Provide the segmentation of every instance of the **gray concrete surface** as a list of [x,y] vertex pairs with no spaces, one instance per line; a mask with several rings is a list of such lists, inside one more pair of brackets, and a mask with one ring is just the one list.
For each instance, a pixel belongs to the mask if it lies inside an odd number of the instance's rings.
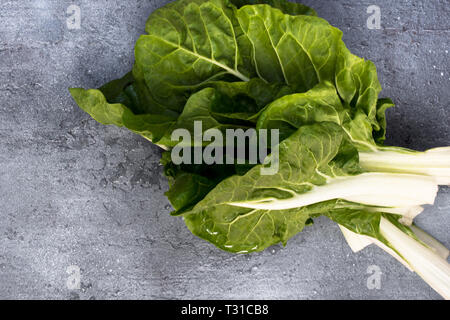
[[[371,247],[358,254],[352,254],[337,227],[325,219],[317,219],[316,224],[294,238],[286,248],[276,246],[262,253],[249,255],[234,255],[219,251],[209,244],[191,235],[180,218],[169,217],[170,206],[164,196],[167,185],[158,162],[160,155],[158,148],[125,130],[99,125],[75,105],[66,89],[71,86],[96,87],[127,72],[133,64],[133,44],[143,29],[147,15],[166,1],[155,0],[105,1],[66,0],[0,1],[0,299],[220,299],[440,299],[438,295],[421,280],[379,249]],[[389,112],[389,143],[419,149],[450,145],[449,115],[450,109],[450,4],[448,0],[308,1],[320,15],[344,31],[346,44],[357,54],[373,60],[378,68],[385,95],[393,98],[398,106]],[[435,206],[427,209],[417,223],[450,248],[450,189],[442,188]],[[66,25],[66,9],[71,4],[80,5],[82,17],[81,30],[69,30]],[[382,12],[382,30],[370,30],[366,28],[367,6],[379,5]],[[378,265],[382,271],[381,290],[369,290],[366,285],[367,267]],[[73,264],[81,268],[81,290],[68,290],[66,269]]]

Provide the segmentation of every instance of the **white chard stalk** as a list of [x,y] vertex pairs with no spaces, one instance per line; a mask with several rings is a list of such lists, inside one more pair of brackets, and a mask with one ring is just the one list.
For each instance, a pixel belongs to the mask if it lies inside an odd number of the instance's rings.
[[382,217],[380,223],[380,231],[382,235],[395,250],[394,250],[378,240],[367,236],[357,234],[340,225],[340,227],[347,241],[354,252],[361,250],[372,243],[377,245],[390,254],[410,270],[415,272],[446,300],[450,300],[450,265],[446,260],[449,254],[449,250],[425,232],[416,227],[411,228],[415,234],[425,245],[413,238],[409,236],[386,219]]
[[450,147],[444,147],[427,150],[426,152],[411,152],[395,151],[395,148],[385,148],[380,151],[370,152],[359,152],[360,164],[365,170],[377,172],[405,173],[427,175],[435,178],[437,184],[442,185],[450,185]]
[[438,191],[438,186],[433,178],[421,175],[370,172],[354,176],[350,176],[343,178],[333,178],[329,180],[327,184],[313,187],[312,190],[302,194],[298,194],[290,190],[286,190],[292,193],[292,197],[287,199],[276,199],[270,198],[253,201],[237,202],[233,202],[227,203],[230,205],[255,209],[270,210],[281,210],[297,208],[333,199],[342,199],[357,203],[374,206],[395,208],[402,207],[419,207],[425,204],[433,204]]
[[428,234],[419,228],[413,225],[410,227],[418,239],[424,243],[437,253],[440,256],[444,259],[448,259],[450,251],[443,245],[438,241]]
[[370,245],[375,244],[382,249],[388,253],[392,256],[403,265],[412,272],[415,272],[406,261],[400,256],[391,248],[386,245],[382,242],[374,238],[367,236],[358,234],[346,228],[339,224],[339,226],[346,240],[353,252],[358,252]]
[[368,209],[377,212],[381,212],[394,214],[402,216],[399,222],[407,226],[412,226],[413,221],[419,214],[423,212],[424,208],[421,206],[412,206],[408,207],[401,207],[379,208],[374,208]]

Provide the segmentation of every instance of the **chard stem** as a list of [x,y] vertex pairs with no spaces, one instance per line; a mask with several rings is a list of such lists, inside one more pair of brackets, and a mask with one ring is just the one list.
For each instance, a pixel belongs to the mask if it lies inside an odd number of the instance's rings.
[[340,225],[339,226],[346,240],[353,252],[357,252],[372,244],[375,244],[388,253],[410,270],[418,274],[436,291],[446,299],[450,299],[450,266],[447,261],[449,250],[435,239],[417,227],[413,226],[411,228],[418,239],[427,245],[427,247],[406,234],[385,218],[381,218],[380,225],[380,231],[382,235],[389,243],[390,247],[377,239],[367,236],[358,234]]
[[385,218],[381,218],[380,225],[380,232],[394,249],[401,255],[414,271],[419,275],[437,292],[443,297],[448,300],[450,299],[450,264],[440,255],[434,250],[430,249],[406,234]]
[[360,152],[359,154],[361,167],[367,171],[376,172],[407,173],[425,175],[433,177],[439,185],[450,185],[450,147],[431,149],[425,152],[408,152],[387,147],[375,152]]
[[384,173],[364,173],[359,175],[342,178],[334,178],[329,180],[327,184],[319,186],[315,186],[310,190],[304,193],[300,194],[293,193],[292,197],[286,199],[268,198],[264,198],[252,201],[234,202],[227,203],[233,206],[265,210],[281,210],[297,208],[334,199],[341,199],[365,205],[384,207],[404,207],[419,206],[425,204],[433,204],[437,194],[438,188],[434,179],[426,176],[419,175]]

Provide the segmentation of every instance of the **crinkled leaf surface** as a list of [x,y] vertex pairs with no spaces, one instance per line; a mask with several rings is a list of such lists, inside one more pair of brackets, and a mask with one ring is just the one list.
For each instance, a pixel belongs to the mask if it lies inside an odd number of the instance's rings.
[[269,5],[274,8],[279,9],[285,14],[294,15],[305,15],[316,16],[317,14],[313,9],[309,7],[299,3],[291,2],[284,0],[230,0],[237,8],[247,5],[265,4]]
[[[376,140],[381,143],[384,138],[385,119],[380,114],[379,121],[380,131],[374,131],[372,126],[373,122],[363,110],[353,108],[341,100],[334,86],[327,82],[318,85],[305,93],[287,95],[273,102],[267,106],[258,119],[257,129],[273,129],[278,128],[282,139],[286,138],[301,126],[318,122],[333,122],[341,126],[360,150],[371,150],[377,148]],[[392,106],[388,100],[380,100],[381,105],[378,110],[384,110],[388,107]]]
[[245,44],[240,44],[240,35],[233,9],[226,0],[201,1],[181,0],[169,4],[157,10],[151,14],[147,22],[146,29],[147,35],[141,36],[137,42],[135,50],[136,62],[143,71],[146,82],[150,90],[157,100],[182,109],[184,105],[187,93],[195,90],[206,83],[219,80],[228,77],[247,82],[251,76],[251,71],[246,69],[245,60],[241,53],[246,50]]
[[223,250],[238,253],[247,253],[261,251],[280,242],[285,245],[290,238],[301,232],[310,219],[310,215],[326,211],[333,208],[334,202],[326,202],[307,207],[285,210],[261,210],[236,207],[231,207],[227,205],[218,205],[199,212],[183,215],[186,224],[193,234],[210,242]]
[[298,92],[303,92],[309,90],[321,81],[334,79],[338,45],[341,37],[341,31],[330,26],[325,20],[316,17],[304,16],[292,16],[284,13],[267,5],[255,5],[253,6],[245,6],[237,11],[238,21],[244,33],[250,41],[252,50],[252,65],[258,76],[268,82],[284,82],[297,88]]
[[231,176],[238,174],[245,174],[248,170],[245,165],[217,165],[195,164],[185,164],[175,165],[171,160],[171,152],[167,151],[162,155],[161,163],[164,167],[164,172],[169,181],[169,189],[166,194],[174,209],[171,215],[180,215],[191,210],[193,206],[201,200],[221,181]]
[[[193,126],[187,122],[201,118],[206,122],[204,128],[233,126],[252,127],[247,121],[254,123],[265,106],[283,95],[296,92],[306,92],[318,84],[329,83],[335,86],[344,105],[352,108],[352,115],[358,128],[367,124],[358,120],[367,120],[376,132],[377,143],[384,139],[385,123],[384,112],[389,103],[377,103],[379,85],[373,64],[351,54],[341,40],[341,32],[322,19],[305,15],[301,6],[284,1],[255,1],[262,4],[241,6],[246,3],[240,1],[238,10],[225,0],[180,0],[169,4],[151,14],[146,26],[147,35],[142,35],[136,46],[136,64],[132,73],[119,80],[111,82],[100,89],[104,94],[107,102],[103,108],[87,105],[91,100],[86,97],[94,92],[85,93],[80,106],[96,119],[115,118],[118,110],[117,106],[109,108],[108,105],[123,105],[135,115],[146,115],[146,117],[133,117],[126,111],[128,121],[117,123],[154,141],[162,140],[159,144],[168,147],[175,145],[170,140],[170,132],[177,128]],[[202,100],[195,93],[209,87],[217,90],[210,106],[200,105],[197,112],[192,109],[195,100]],[[165,133],[161,132],[162,128],[155,128],[155,120],[160,121],[161,116],[164,120]],[[180,114],[182,119],[171,121]],[[189,101],[194,94],[194,101]],[[77,102],[81,99],[78,93]]]
[[74,88],[70,90],[72,96],[79,106],[96,120],[101,123],[107,125],[115,125],[119,127],[125,127],[134,132],[157,144],[164,136],[167,130],[175,121],[176,117],[170,115],[158,114],[136,114],[127,107],[121,103],[108,103],[103,93],[99,90],[87,90],[79,88]]
[[331,210],[338,199],[303,207],[281,210],[269,210],[251,209],[233,205],[233,203],[289,199],[294,195],[310,192],[314,187],[327,184],[327,177],[347,176],[360,173],[357,152],[348,139],[344,131],[337,124],[324,122],[302,127],[279,145],[279,159],[280,167],[278,173],[274,175],[261,175],[261,165],[256,166],[242,176],[233,176],[222,181],[188,212],[184,215],[186,223],[193,233],[212,242],[223,249],[233,251],[257,251],[279,242],[284,242],[302,229],[305,223],[311,215]]

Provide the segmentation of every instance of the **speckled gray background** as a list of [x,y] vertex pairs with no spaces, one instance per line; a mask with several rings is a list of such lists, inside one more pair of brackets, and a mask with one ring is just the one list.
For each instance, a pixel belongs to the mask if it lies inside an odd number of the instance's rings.
[[[127,72],[133,64],[133,44],[141,32],[148,14],[165,2],[157,0],[102,1],[12,1],[0,0],[0,298],[101,299],[254,299],[439,299],[438,295],[421,280],[379,249],[372,247],[353,255],[336,226],[324,218],[289,242],[287,247],[276,246],[262,253],[250,255],[234,255],[219,251],[209,244],[191,235],[180,218],[169,217],[170,206],[164,196],[167,185],[158,162],[160,155],[158,148],[125,130],[99,125],[75,105],[66,89],[71,86],[96,87]],[[389,143],[420,149],[450,144],[449,116],[450,108],[450,4],[449,0],[304,1],[316,9],[319,14],[344,31],[346,44],[357,54],[376,62],[386,96],[392,97],[398,106],[389,112]],[[450,247],[450,189],[442,188],[434,207],[428,209],[418,220],[419,225]],[[81,30],[69,30],[66,25],[66,9],[71,3],[81,6]],[[382,9],[382,30],[367,30],[367,7],[373,3]],[[377,264],[383,273],[380,290],[368,290],[366,268]],[[66,285],[68,275],[66,270],[71,264],[81,267],[81,290],[69,290]]]

